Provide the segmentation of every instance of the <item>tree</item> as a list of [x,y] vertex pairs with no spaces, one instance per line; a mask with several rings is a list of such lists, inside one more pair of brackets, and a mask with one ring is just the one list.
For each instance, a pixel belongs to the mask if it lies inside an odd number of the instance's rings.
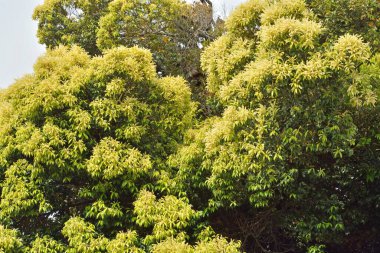
[[96,44],[96,33],[98,29],[99,20],[107,11],[107,6],[113,0],[45,0],[43,4],[36,7],[33,15],[33,19],[38,21],[38,29],[37,36],[41,44],[45,44],[49,48],[54,48],[60,45],[72,45],[76,44],[79,45],[92,55],[97,55],[102,54]]
[[329,31],[329,38],[335,38],[346,33],[361,35],[366,42],[370,43],[373,51],[379,52],[380,44],[380,35],[379,31],[380,23],[380,2],[376,0],[340,0],[336,1],[326,0],[306,0],[307,4],[319,19]]
[[187,4],[180,0],[158,0],[148,1],[132,0],[47,0],[36,8],[33,17],[38,23],[38,39],[49,48],[54,48],[61,44],[66,45],[78,45],[85,49],[92,56],[101,55],[103,51],[114,47],[123,46],[131,47],[136,46],[147,48],[153,53],[153,57],[157,67],[157,71],[160,76],[182,76],[189,82],[195,99],[201,103],[201,115],[210,114],[210,106],[205,104],[206,95],[204,89],[204,75],[200,67],[200,54],[203,47],[207,45],[223,32],[223,20],[213,21],[212,6],[206,3],[199,3]]
[[[223,107],[221,115],[210,118],[188,133],[183,147],[171,159],[171,165],[178,170],[174,173],[177,184],[173,191],[187,196],[196,209],[204,210],[205,218],[216,231],[231,238],[240,239],[248,252],[306,252],[321,252],[327,247],[328,252],[370,251],[378,247],[379,196],[379,126],[376,122],[380,115],[378,100],[379,90],[379,63],[377,54],[370,62],[371,50],[361,37],[349,34],[340,35],[316,22],[313,14],[302,0],[283,0],[272,2],[252,0],[238,7],[226,22],[227,32],[208,47],[202,55],[202,66],[207,75],[207,88],[216,98]],[[366,238],[360,238],[357,234],[366,234]],[[356,240],[355,245],[347,243]]]
[[34,13],[33,18],[39,22],[38,36],[42,44],[46,44],[48,48],[54,48],[61,44],[66,45],[78,45],[85,49],[90,55],[99,55],[104,50],[122,45],[127,46],[139,46],[152,50],[159,72],[163,75],[181,75],[189,79],[199,74],[199,56],[202,45],[214,39],[220,31],[212,32],[215,28],[212,15],[212,6],[207,3],[195,3],[191,5],[179,0],[130,1],[122,0],[48,0],[36,8]]
[[[52,48],[36,62],[34,73],[18,80],[10,88],[0,91],[0,252],[70,252],[75,253],[122,252],[141,253],[190,252],[310,252],[375,252],[379,251],[380,151],[380,103],[380,54],[373,48],[377,41],[365,42],[376,32],[363,17],[363,25],[356,27],[356,17],[347,16],[347,26],[338,27],[339,12],[331,16],[313,1],[293,0],[250,0],[235,10],[226,22],[226,32],[204,49],[201,57],[201,66],[206,74],[208,103],[215,109],[202,120],[194,120],[196,108],[188,83],[181,77],[170,76],[178,73],[192,81],[192,65],[197,69],[201,47],[210,43],[216,24],[211,20],[210,4],[196,4],[191,7],[176,0],[133,1],[76,1],[48,0],[36,10],[35,17],[40,21],[39,36]],[[375,4],[362,8],[376,12]],[[325,6],[336,10],[335,2]],[[135,45],[147,47],[152,53]]]
[[[228,248],[237,253],[240,244],[217,235],[199,226],[200,231],[187,234],[187,229],[198,220],[198,214],[186,199],[167,194],[163,196],[168,171],[165,161],[176,149],[185,130],[191,125],[196,106],[191,100],[190,88],[182,77],[168,77],[162,78],[157,76],[151,53],[145,49],[120,47],[106,51],[103,56],[91,58],[84,50],[76,46],[71,48],[60,46],[39,59],[35,65],[35,74],[25,76],[0,94],[0,168],[1,184],[0,219],[0,252],[129,252],[138,253],[147,251],[164,252],[176,245],[183,245],[185,252],[217,252],[217,248]],[[193,239],[190,244],[186,241],[191,235]],[[153,191],[161,193],[158,198]]]
[[[194,113],[194,105],[190,98],[190,90],[183,79],[179,77],[158,78],[149,51],[137,48],[117,48],[106,52],[103,57],[90,58],[82,49],[75,47],[71,49],[59,47],[38,60],[35,66],[35,73],[21,79],[2,94],[1,99],[0,151],[1,187],[0,216],[1,223],[19,230],[25,242],[33,241],[37,237],[36,245],[42,244],[47,240],[58,247],[61,243],[38,237],[37,235],[48,236],[58,240],[65,236],[74,252],[90,252],[83,249],[88,243],[95,253],[106,241],[102,236],[98,237],[91,234],[105,232],[111,237],[124,227],[131,226],[133,214],[133,204],[139,191],[146,187],[156,190],[157,184],[153,184],[160,176],[160,171],[165,169],[164,161],[166,156],[173,152],[184,131],[190,124]],[[0,246],[5,251],[20,245],[18,239],[3,239]],[[14,237],[16,233],[6,229],[5,236]],[[84,216],[93,223],[84,223]]]
[[215,39],[222,29],[223,21],[216,24],[213,20],[212,6],[207,4],[197,3],[190,5],[178,0],[163,0],[143,1],[135,0],[131,1],[121,0],[110,2],[108,13],[100,19],[97,41],[99,48],[104,49],[116,47],[122,45],[127,47],[137,45],[148,49],[152,51],[159,75],[163,76],[172,75],[179,75],[184,77],[191,85],[194,98],[201,103],[202,115],[209,114],[208,107],[205,103],[206,95],[204,91],[204,76],[200,66],[200,56],[202,48]]

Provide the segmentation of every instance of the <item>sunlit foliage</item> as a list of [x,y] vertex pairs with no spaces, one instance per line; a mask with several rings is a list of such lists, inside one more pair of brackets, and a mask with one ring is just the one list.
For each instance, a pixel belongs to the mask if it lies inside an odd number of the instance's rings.
[[[361,228],[367,231],[373,231],[378,223],[378,207],[379,191],[375,189],[380,176],[376,169],[380,164],[378,151],[374,151],[379,145],[379,124],[371,121],[380,114],[378,102],[379,82],[372,79],[380,69],[377,61],[370,63],[371,51],[369,45],[358,35],[344,34],[335,40],[334,34],[315,19],[313,14],[302,0],[283,0],[272,3],[265,1],[253,0],[239,6],[226,22],[227,33],[211,44],[202,54],[202,66],[207,74],[207,86],[223,106],[222,115],[206,120],[196,129],[188,132],[184,146],[171,159],[171,164],[179,169],[175,176],[182,188],[175,189],[205,209],[210,214],[210,221],[220,231],[245,242],[245,249],[257,252],[291,250],[295,243],[300,250],[310,247],[309,252],[321,252],[325,245],[341,245]],[[231,216],[218,225],[214,219],[224,215]],[[354,222],[357,213],[361,214],[361,226]],[[363,212],[376,206],[377,214]],[[368,244],[375,244],[376,240],[369,239]]]
[[[0,252],[68,253],[142,253],[297,252],[319,253],[378,252],[380,243],[380,124],[380,56],[378,52],[378,25],[379,3],[373,0],[338,1],[268,0],[250,0],[238,7],[225,22],[226,31],[214,41],[215,35],[221,31],[213,19],[210,4],[198,3],[190,5],[178,0],[127,1],[71,0],[46,0],[35,11],[34,17],[39,23],[38,37],[50,50],[36,62],[33,74],[24,76],[7,89],[0,91]],[[207,82],[207,86],[192,94],[190,85]],[[192,97],[202,102],[199,108]]]

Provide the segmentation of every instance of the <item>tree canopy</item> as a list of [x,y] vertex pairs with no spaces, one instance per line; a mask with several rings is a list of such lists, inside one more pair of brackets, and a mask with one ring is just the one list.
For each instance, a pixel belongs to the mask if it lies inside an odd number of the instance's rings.
[[[371,48],[359,36],[348,34],[340,36],[316,21],[315,17],[303,1],[279,1],[274,4],[258,0],[248,2],[239,7],[226,22],[227,32],[208,47],[202,55],[202,66],[207,74],[207,89],[216,96],[223,108],[220,116],[210,118],[188,133],[185,144],[172,159],[172,165],[178,168],[177,179],[182,187],[179,192],[187,195],[191,201],[209,212],[210,221],[218,232],[242,240],[246,249],[256,252],[272,252],[295,251],[293,241],[301,248],[309,248],[309,252],[319,252],[328,244],[330,250],[341,247],[342,252],[347,252],[351,240],[355,240],[359,233],[371,233],[371,237],[356,246],[365,251],[378,244],[379,208],[378,174],[379,158],[378,148],[379,144],[379,107],[377,103],[379,88],[378,74],[370,75],[379,71],[379,54],[371,59]],[[360,214],[360,223],[356,218]]]
[[33,17],[38,23],[38,39],[49,48],[54,48],[61,44],[70,46],[79,45],[91,55],[100,55],[108,49],[120,46],[138,46],[151,50],[156,66],[156,70],[160,76],[173,76],[182,75],[190,84],[193,98],[201,104],[200,115],[209,115],[211,110],[206,101],[207,95],[204,90],[204,75],[200,67],[200,56],[202,48],[215,39],[223,30],[223,22],[220,18],[214,22],[212,7],[205,3],[196,2],[190,5],[181,0],[155,0],[151,1],[131,0],[47,0],[36,8]]
[[45,44],[52,49],[60,44],[69,45],[77,44],[82,47],[91,55],[99,55],[104,50],[122,45],[127,46],[140,46],[151,50],[159,71],[163,75],[182,75],[188,78],[198,73],[199,57],[202,44],[213,39],[214,35],[212,31],[214,27],[211,7],[205,4],[195,3],[191,5],[179,0],[156,0],[150,1],[130,0],[71,0],[67,1],[57,0],[48,0],[36,8],[33,17],[39,22],[38,36],[41,43]]
[[[373,0],[344,1],[316,0],[249,0],[234,10],[225,23],[225,31],[218,37],[217,22],[212,20],[211,4],[190,4],[175,0],[130,1],[68,0],[46,0],[35,11],[34,18],[39,21],[38,38],[50,48],[35,64],[33,73],[18,80],[6,90],[0,91],[0,252],[66,252],[79,253],[120,252],[141,253],[298,252],[318,253],[377,252],[380,248],[380,103],[380,61],[378,31],[380,2]],[[194,98],[199,97],[191,87],[194,80],[203,85],[201,105]],[[199,109],[209,111],[199,118]]]
[[40,42],[50,48],[58,47],[60,44],[67,45],[75,44],[79,45],[92,55],[100,54],[100,50],[97,46],[96,41],[97,39],[96,34],[98,27],[99,20],[106,12],[108,4],[113,0],[46,0],[43,4],[36,7],[33,15],[33,19],[38,20],[38,31],[37,36]]

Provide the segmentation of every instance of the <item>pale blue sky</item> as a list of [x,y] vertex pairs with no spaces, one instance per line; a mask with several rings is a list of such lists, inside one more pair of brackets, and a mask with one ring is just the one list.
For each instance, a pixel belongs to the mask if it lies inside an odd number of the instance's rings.
[[[0,88],[4,88],[13,83],[15,79],[33,71],[33,65],[37,58],[46,51],[44,46],[39,44],[36,36],[37,24],[31,18],[34,8],[39,4],[43,3],[43,0],[0,0],[0,84]],[[237,4],[246,1],[244,0],[212,0],[217,13],[222,16],[229,13]],[[187,1],[192,2],[192,0]]]
[[31,73],[33,65],[37,57],[44,52],[44,46],[38,44],[35,34],[36,34],[37,24],[33,22],[31,17],[35,6],[43,2],[43,0],[0,0],[0,82],[0,87],[3,88],[13,83],[15,78],[21,77],[27,73]]

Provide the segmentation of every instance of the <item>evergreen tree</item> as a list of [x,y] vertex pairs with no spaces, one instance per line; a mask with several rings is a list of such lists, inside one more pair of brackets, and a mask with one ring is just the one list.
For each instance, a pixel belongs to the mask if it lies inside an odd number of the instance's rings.
[[[70,0],[46,0],[35,11],[34,18],[39,21],[39,39],[50,48],[36,63],[33,74],[27,75],[5,90],[0,91],[0,252],[65,252],[80,253],[117,252],[143,253],[268,252],[377,252],[380,247],[380,125],[380,56],[377,45],[379,3],[373,0],[338,1],[268,0],[250,0],[235,10],[225,23],[226,32],[212,43],[217,29],[212,17],[210,1],[191,5],[175,0],[130,1]],[[209,111],[195,121],[197,107],[191,96],[197,97]],[[201,67],[206,74],[207,88],[192,95],[190,86],[204,82]]]
[[[313,14],[302,0],[282,0],[274,2],[252,0],[240,6],[226,21],[227,33],[211,44],[202,54],[202,66],[207,74],[207,88],[221,104],[221,115],[208,119],[186,135],[186,143],[171,160],[171,164],[178,169],[176,176],[178,193],[186,195],[197,209],[203,209],[209,222],[216,231],[242,241],[246,250],[250,252],[268,252],[298,251],[321,252],[326,246],[331,253],[335,248],[347,252],[354,250],[368,251],[378,246],[379,230],[379,175],[379,128],[380,108],[377,102],[379,89],[379,59],[377,55],[370,63],[371,49],[359,36],[347,34],[338,37],[316,20]],[[355,249],[348,243],[352,240],[359,240]],[[369,234],[367,238],[356,238],[359,233]]]

